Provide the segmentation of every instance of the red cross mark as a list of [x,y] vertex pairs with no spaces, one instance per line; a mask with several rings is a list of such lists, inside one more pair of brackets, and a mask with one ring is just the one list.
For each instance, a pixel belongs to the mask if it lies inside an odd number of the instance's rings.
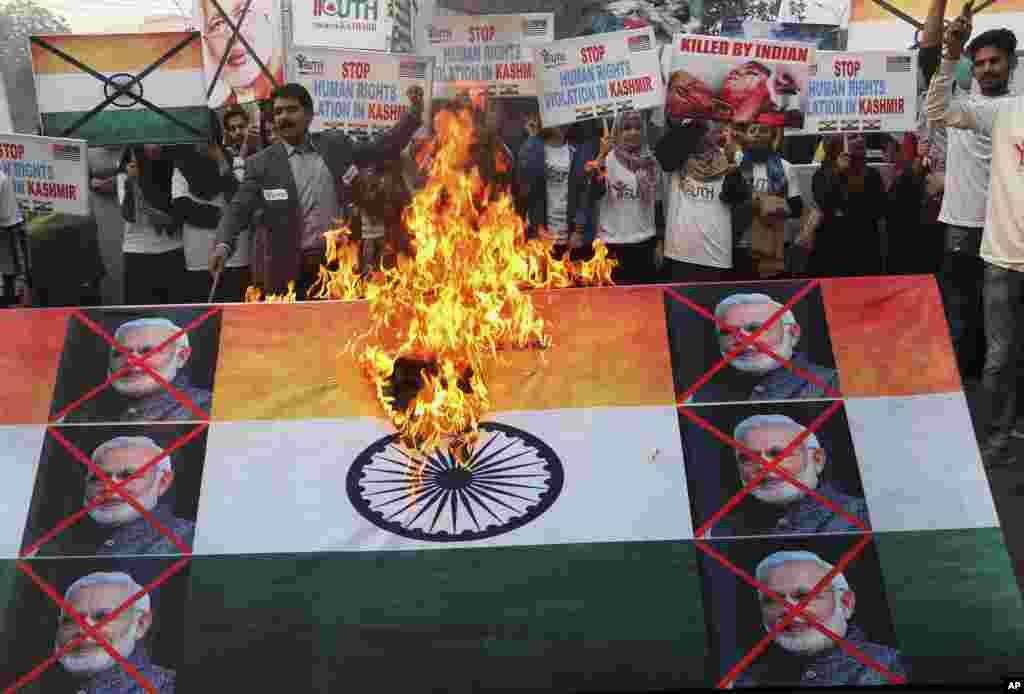
[[221,308],[214,308],[205,313],[190,324],[168,337],[155,348],[141,357],[137,357],[129,348],[117,341],[100,326],[78,310],[71,312],[73,316],[112,347],[116,351],[126,357],[128,363],[116,372],[110,374],[105,381],[89,391],[73,402],[66,406],[53,417],[52,421],[57,424],[65,417],[83,404],[111,386],[113,382],[128,374],[134,368],[141,369],[177,400],[196,415],[196,419],[205,421],[209,419],[209,415],[168,382],[153,368],[147,362],[176,341],[182,336],[190,332],[213,316],[220,313]]
[[[11,694],[37,678],[84,639],[91,638],[114,658],[115,662],[149,694],[157,694],[155,688],[98,633],[101,628],[115,619],[143,595],[149,594],[191,561],[191,548],[161,523],[136,499],[124,488],[208,428],[209,415],[158,374],[147,362],[178,339],[220,312],[221,308],[213,308],[168,338],[142,357],[137,357],[125,346],[119,343],[100,326],[78,310],[72,312],[73,316],[127,359],[128,365],[110,375],[104,382],[61,410],[52,420],[56,422],[102,391],[133,368],[141,368],[176,399],[194,413],[201,422],[146,463],[125,480],[116,483],[87,455],[67,439],[61,431],[52,426],[47,430],[49,434],[102,482],[107,494],[101,494],[64,520],[21,552],[16,567],[27,576],[68,615],[78,623],[84,634],[65,645],[5,690],[3,694]],[[39,549],[58,535],[73,526],[111,494],[116,494],[143,516],[147,522],[172,542],[184,556],[141,591],[130,598],[107,617],[90,627],[53,587],[36,574],[24,559],[33,556]]]
[[1015,143],[1015,148],[1019,158],[1019,167],[1024,167],[1024,143]]
[[142,590],[134,594],[103,619],[90,626],[80,614],[49,584],[34,572],[27,562],[19,560],[16,567],[26,575],[67,615],[74,619],[83,633],[60,648],[5,690],[3,694],[11,694],[40,677],[46,670],[85,640],[91,639],[110,654],[117,664],[149,694],[159,694],[156,690],[130,662],[126,661],[114,647],[100,634],[100,630],[109,623],[117,619],[144,595],[150,594],[166,581],[187,566],[191,558],[182,558],[176,562]]
[[[843,570],[870,542],[872,533],[860,520],[802,483],[779,465],[843,406],[840,393],[815,377],[774,352],[760,340],[761,336],[773,327],[798,302],[819,286],[820,281],[814,279],[800,289],[759,328],[750,334],[733,327],[716,318],[711,312],[671,289],[666,289],[667,294],[715,324],[721,332],[735,336],[736,346],[683,393],[677,406],[681,414],[718,439],[757,463],[761,469],[747,484],[695,532],[696,543],[699,548],[749,584],[785,604],[785,600],[740,569],[706,543],[704,539],[710,529],[733,509],[771,473],[780,474],[789,483],[801,489],[818,503],[838,514],[865,532],[864,536],[816,586],[807,596],[787,611],[786,615],[718,684],[718,688],[728,688],[734,681],[770,644],[778,633],[787,627],[798,616],[806,620],[844,650],[867,666],[873,668],[894,683],[904,683],[904,678],[891,672],[830,630],[805,610],[815,596],[831,584],[832,578]],[[838,398],[800,433],[772,460],[767,460],[755,451],[721,431],[694,411],[687,403],[700,388],[750,346],[772,358],[803,379],[819,387],[829,398]]]

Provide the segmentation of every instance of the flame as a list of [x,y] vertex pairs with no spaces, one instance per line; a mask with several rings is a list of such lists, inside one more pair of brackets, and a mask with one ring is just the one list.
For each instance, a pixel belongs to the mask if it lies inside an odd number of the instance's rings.
[[471,450],[482,417],[491,404],[486,375],[501,349],[550,346],[545,320],[539,316],[528,293],[529,289],[609,284],[616,264],[600,241],[595,241],[593,259],[575,264],[568,257],[554,258],[550,241],[531,239],[508,191],[491,189],[482,179],[470,156],[476,139],[474,112],[468,108],[438,111],[433,122],[436,136],[416,153],[419,164],[430,169],[426,183],[403,212],[403,221],[411,236],[411,256],[399,255],[393,267],[378,267],[366,277],[358,274],[358,243],[351,241],[349,228],[327,233],[327,255],[309,297],[325,299],[367,299],[370,311],[370,330],[348,345],[374,388],[378,401],[408,447],[429,453],[444,443],[451,450]]
[[264,297],[261,289],[254,286],[249,286],[246,290],[244,298],[244,302],[249,303],[263,302],[264,303],[289,303],[297,301],[294,281],[288,282],[288,291],[283,294],[269,294]]

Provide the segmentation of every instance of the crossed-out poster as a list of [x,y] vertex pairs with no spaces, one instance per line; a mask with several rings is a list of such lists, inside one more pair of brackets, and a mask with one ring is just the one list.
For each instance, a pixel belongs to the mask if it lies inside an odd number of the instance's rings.
[[664,102],[664,87],[660,72],[658,49],[653,30],[649,28],[615,32],[559,41],[533,50],[535,65],[542,93],[538,94],[542,124],[551,127],[599,117],[612,116],[623,111],[660,107]]
[[90,214],[88,178],[87,143],[81,140],[53,138],[7,133],[0,133],[0,170],[11,179],[16,197],[23,216],[56,212],[65,214],[86,216]]
[[552,13],[526,13],[513,15],[477,15],[435,16],[425,30],[426,53],[435,57],[434,97],[441,99],[452,98],[469,92],[484,92],[489,96],[536,96],[537,90],[531,46],[553,42],[554,36],[554,17]]
[[697,118],[741,122],[754,122],[790,128],[802,128],[804,123],[803,103],[810,68],[816,61],[816,48],[807,44],[680,34],[673,38],[672,54],[667,91],[666,111],[672,119]]
[[203,60],[209,108],[218,109],[237,104],[243,104],[268,100],[275,86],[284,82],[285,60],[284,39],[281,28],[279,0],[195,0],[194,14],[203,37]]
[[817,62],[807,83],[804,134],[859,131],[904,132],[916,130],[918,113],[917,84],[918,80],[916,51],[867,51],[854,53],[826,51],[818,51]]
[[[351,134],[370,135],[395,125],[409,108],[407,90],[415,85],[426,95],[431,93],[433,58],[412,55],[309,48],[296,48],[289,60],[288,78],[304,85],[311,94],[314,106],[314,119],[311,127],[314,131],[339,128]],[[423,119],[429,123],[430,116],[428,112]]]
[[[808,281],[558,290],[533,294],[553,341],[545,353],[508,349],[487,377],[492,405],[469,466],[455,465],[444,449],[428,459],[398,446],[346,344],[367,327],[368,306],[361,302],[21,311],[0,313],[8,347],[0,356],[5,373],[32,373],[0,392],[0,440],[7,464],[0,496],[0,599],[4,655],[0,684],[29,692],[87,689],[98,682],[126,681],[125,662],[158,691],[199,691],[226,672],[240,688],[328,692],[343,682],[375,682],[380,691],[642,691],[689,687],[766,685],[960,684],[973,691],[1011,671],[1024,645],[1024,608],[983,471],[936,286],[929,276]],[[96,623],[118,657],[81,642],[72,611]],[[780,607],[785,599],[801,606],[793,624]]]
[[202,49],[198,35],[188,32],[148,32],[129,34],[73,34],[32,36],[29,44],[43,136],[70,137],[87,140],[90,146],[122,146],[130,144],[176,144],[203,140],[208,137],[209,115],[205,102]]

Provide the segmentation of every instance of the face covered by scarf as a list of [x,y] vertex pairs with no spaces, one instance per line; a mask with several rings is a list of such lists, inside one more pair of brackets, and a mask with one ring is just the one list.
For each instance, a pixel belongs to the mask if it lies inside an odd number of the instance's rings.
[[647,127],[646,119],[642,113],[637,111],[624,112],[616,117],[611,134],[611,155],[636,176],[640,197],[644,204],[654,204],[657,178],[657,162],[648,146]]

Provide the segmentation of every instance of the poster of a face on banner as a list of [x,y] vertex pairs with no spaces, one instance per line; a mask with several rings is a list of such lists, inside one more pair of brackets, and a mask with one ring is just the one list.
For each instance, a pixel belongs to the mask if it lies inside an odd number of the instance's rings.
[[554,17],[552,13],[526,13],[514,15],[487,15],[435,17],[426,28],[426,53],[435,57],[433,98],[446,99],[473,92],[484,92],[491,97],[512,96],[537,96],[537,87],[531,50],[533,45],[549,44],[554,38]]
[[543,91],[538,97],[543,127],[552,127],[616,114],[621,112],[659,107],[664,103],[665,93],[660,71],[658,49],[653,30],[649,28],[615,32],[564,40],[534,49],[534,61]]
[[804,129],[795,134],[812,134],[836,132],[906,132],[916,130],[918,114],[917,85],[917,53],[909,51],[884,51],[842,52],[820,51],[807,84]]
[[[267,100],[277,84],[284,83],[284,44],[280,23],[280,0],[195,0],[195,15],[203,37],[203,58],[208,95],[208,105],[210,109]],[[238,29],[237,37],[232,40],[236,33],[232,25]]]
[[674,37],[665,111],[672,120],[691,118],[802,128],[804,124],[804,96],[811,67],[816,61],[816,48],[805,44],[761,40],[739,39],[681,34]]
[[[406,54],[310,48],[296,48],[290,58],[287,72],[289,80],[303,84],[313,97],[314,115],[310,130],[340,129],[353,136],[369,136],[394,126],[409,109],[407,90],[414,86],[421,87],[425,96],[431,92],[433,58]],[[430,100],[425,98],[424,122],[430,122]]]
[[90,202],[88,180],[87,143],[83,140],[45,137],[5,133],[0,135],[0,170],[10,178],[19,207],[24,217],[55,212],[72,215],[88,216],[90,212]]
[[292,24],[293,44],[299,45],[387,51],[394,26],[394,19],[385,15],[384,0],[292,0]]

